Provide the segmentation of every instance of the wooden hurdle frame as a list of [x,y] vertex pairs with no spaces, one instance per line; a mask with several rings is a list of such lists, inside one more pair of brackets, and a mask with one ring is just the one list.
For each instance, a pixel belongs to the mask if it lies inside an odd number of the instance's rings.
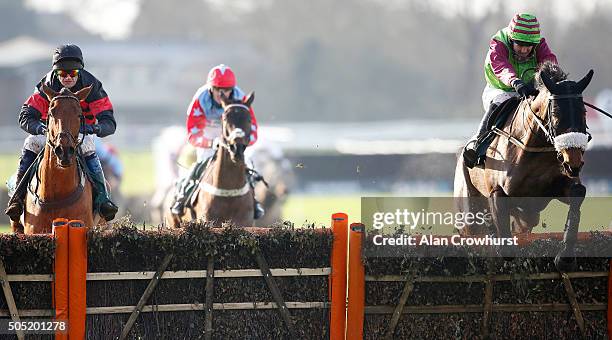
[[[291,333],[290,309],[329,309],[330,339],[359,339],[363,337],[363,327],[365,314],[391,314],[391,320],[385,334],[386,339],[391,338],[402,315],[410,314],[483,313],[481,335],[488,335],[492,312],[549,312],[572,311],[583,335],[585,331],[583,311],[607,311],[608,334],[612,340],[612,259],[609,272],[536,273],[522,278],[529,280],[562,280],[569,303],[529,304],[492,304],[492,295],[494,283],[514,280],[514,275],[476,275],[456,277],[438,276],[418,276],[385,275],[379,276],[365,275],[362,253],[365,227],[360,223],[352,223],[348,228],[348,215],[341,213],[332,214],[332,230],[334,238],[329,268],[268,268],[264,258],[259,259],[260,269],[213,270],[213,257],[209,258],[207,270],[165,271],[172,254],[163,259],[157,271],[86,273],[87,253],[83,229],[79,230],[78,221],[57,220],[54,224],[54,234],[56,238],[71,237],[70,231],[76,228],[76,239],[79,244],[85,244],[85,248],[59,241],[56,252],[55,274],[7,274],[0,258],[0,281],[9,310],[0,310],[0,317],[10,317],[16,322],[22,317],[66,317],[72,322],[83,323],[83,329],[77,327],[77,331],[85,335],[84,323],[86,315],[107,314],[132,314],[122,330],[122,338],[126,338],[139,314],[151,312],[204,311],[206,316],[205,338],[212,339],[212,310],[238,310],[277,309]],[[329,276],[329,300],[312,302],[285,301],[277,294],[272,294],[276,301],[270,302],[214,303],[212,299],[213,278],[232,278],[263,277],[273,292],[273,277],[289,277],[294,276]],[[405,306],[415,284],[420,282],[437,283],[484,283],[484,304],[466,305]],[[87,281],[117,281],[122,280],[150,280],[148,285],[136,306],[80,307],[71,307],[70,300],[85,302],[84,290]],[[206,278],[206,299],[205,303],[147,305],[148,300],[161,279],[192,279]],[[53,286],[53,298],[55,309],[40,309],[20,310],[16,308],[10,286],[10,282],[50,282]],[[365,306],[365,282],[405,282],[402,292],[397,306]],[[608,303],[578,303],[570,279],[608,277]],[[67,261],[73,251],[85,262],[64,269],[78,272],[81,277],[70,280],[69,273],[58,271],[58,262]],[[76,296],[61,292],[61,280],[67,280],[71,286],[79,287]],[[71,317],[71,313],[64,313],[63,308],[77,308],[80,314]],[[17,333],[18,339],[24,339],[23,333]],[[530,236],[536,240],[545,236]],[[58,334],[55,338],[59,339],[66,335]],[[553,238],[563,237],[554,233]]]

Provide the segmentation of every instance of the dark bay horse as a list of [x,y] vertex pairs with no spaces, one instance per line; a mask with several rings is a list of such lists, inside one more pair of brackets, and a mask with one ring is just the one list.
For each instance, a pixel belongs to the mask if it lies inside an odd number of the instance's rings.
[[94,222],[91,185],[79,169],[76,158],[80,142],[78,138],[82,117],[82,109],[79,102],[86,98],[91,90],[91,86],[82,89],[74,94],[64,87],[59,93],[43,84],[43,91],[49,99],[48,122],[48,129],[46,143],[43,156],[37,172],[29,185],[23,217],[23,223],[11,221],[14,232],[37,233],[51,233],[52,220],[58,217],[83,220],[87,227],[92,226]]
[[[557,64],[545,63],[536,74],[539,95],[534,99],[523,99],[515,113],[506,122],[504,126],[496,131],[497,136],[488,149],[484,168],[467,168],[459,155],[455,174],[454,195],[460,211],[473,212],[487,210],[491,212],[498,237],[510,237],[512,233],[529,233],[539,222],[540,214],[554,198],[569,205],[564,234],[564,248],[556,255],[555,262],[558,269],[563,271],[570,270],[575,263],[575,248],[580,218],[580,208],[585,197],[586,189],[579,176],[583,163],[583,154],[591,136],[587,133],[586,112],[581,95],[593,76],[592,70],[578,82],[567,80],[567,76]],[[467,235],[487,234],[488,229],[478,226],[468,226],[460,232]]]
[[[254,94],[250,93],[245,101],[223,98],[222,105],[224,112],[221,119],[222,123],[222,133],[217,150],[213,158],[206,168],[199,182],[195,200],[192,204],[195,214],[195,218],[212,222],[219,225],[225,221],[237,226],[252,226],[254,221],[254,194],[247,177],[247,167],[245,161],[244,152],[250,141],[251,129],[251,121],[250,106],[254,99]],[[182,222],[168,211],[167,220],[172,221],[176,228]],[[193,216],[188,212],[181,217],[183,221],[191,220]]]

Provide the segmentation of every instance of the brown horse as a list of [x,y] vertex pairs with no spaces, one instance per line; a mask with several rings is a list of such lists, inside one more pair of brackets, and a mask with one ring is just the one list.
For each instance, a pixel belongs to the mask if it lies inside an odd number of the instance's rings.
[[83,220],[87,227],[92,226],[94,222],[92,206],[92,190],[90,184],[78,167],[76,159],[77,149],[82,141],[78,140],[82,117],[80,102],[86,98],[91,90],[91,86],[82,89],[74,94],[65,88],[58,93],[43,84],[43,91],[49,99],[48,124],[47,138],[43,156],[37,172],[29,185],[24,208],[23,223],[12,221],[13,232],[38,233],[51,233],[52,220],[58,217]]
[[[254,99],[254,94],[250,93],[245,101],[223,98],[222,105],[224,112],[222,116],[222,135],[215,155],[204,171],[197,188],[196,197],[192,205],[196,216],[189,213],[183,215],[182,220],[187,221],[193,218],[201,219],[217,224],[228,222],[237,226],[252,226],[254,218],[254,194],[247,178],[247,168],[245,163],[244,152],[250,141],[251,129],[251,121],[250,106]],[[168,220],[173,221],[174,227],[178,227],[181,221],[168,211]]]
[[[499,237],[510,237],[512,233],[528,233],[539,223],[540,213],[555,198],[569,205],[569,211],[566,220],[563,249],[556,255],[555,264],[560,271],[570,270],[575,263],[575,247],[580,218],[580,208],[586,193],[586,188],[581,182],[579,175],[584,162],[583,155],[590,136],[587,132],[585,109],[582,99],[582,92],[588,85],[593,75],[592,70],[579,82],[567,80],[567,76],[557,64],[545,63],[536,74],[539,93],[535,100],[523,99],[515,112],[500,129],[495,130],[497,136],[487,151],[484,168],[467,168],[459,155],[455,175],[455,194],[459,210],[465,212],[490,211]],[[473,225],[465,228],[461,233],[469,235],[486,233],[488,229]]]

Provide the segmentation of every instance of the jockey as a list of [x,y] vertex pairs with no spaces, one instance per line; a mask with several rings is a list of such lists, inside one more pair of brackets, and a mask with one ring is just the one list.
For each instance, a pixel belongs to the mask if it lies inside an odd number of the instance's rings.
[[[96,154],[92,134],[103,137],[113,134],[116,128],[112,105],[100,81],[84,69],[84,63],[81,49],[76,45],[68,44],[57,47],[54,51],[52,59],[52,69],[36,86],[33,93],[22,106],[19,116],[19,122],[22,129],[30,134],[26,139],[22,150],[16,177],[19,184],[32,163],[45,146],[47,128],[45,124],[47,119],[49,100],[41,90],[44,83],[55,91],[59,91],[64,87],[70,89],[73,93],[85,87],[93,85],[90,94],[81,104],[83,110],[84,122],[81,127],[80,134],[83,141],[80,147],[80,151],[91,174],[95,194],[94,207],[106,221],[113,220],[118,208],[110,199],[106,190],[105,181],[100,160]],[[17,221],[23,212],[24,201],[26,190],[25,184],[18,187],[5,212],[13,221]]]
[[485,61],[484,69],[486,85],[482,94],[482,100],[485,114],[480,123],[477,134],[473,136],[464,149],[463,154],[465,165],[471,168],[476,164],[477,157],[476,151],[480,140],[488,131],[494,123],[495,117],[492,116],[496,108],[512,97],[524,97],[535,96],[539,93],[534,87],[533,82],[537,66],[546,61],[557,63],[557,59],[540,33],[540,26],[536,17],[525,12],[514,16],[507,27],[501,29],[493,36],[489,44],[489,49]]
[[[196,148],[197,162],[204,162],[214,155],[216,147],[214,140],[220,138],[222,133],[221,117],[224,111],[221,105],[221,96],[242,100],[246,100],[245,94],[236,84],[236,76],[230,67],[220,63],[209,71],[206,84],[197,90],[188,108],[187,129],[189,143]],[[192,166],[190,173],[181,184],[175,197],[175,201],[171,209],[172,213],[176,215],[182,215],[186,200],[191,191],[187,184],[195,172],[196,166]],[[251,132],[249,146],[257,141],[257,123],[253,109],[251,107]],[[264,210],[260,203],[255,200],[254,218],[257,219],[264,215]],[[253,186],[251,175],[249,180]]]

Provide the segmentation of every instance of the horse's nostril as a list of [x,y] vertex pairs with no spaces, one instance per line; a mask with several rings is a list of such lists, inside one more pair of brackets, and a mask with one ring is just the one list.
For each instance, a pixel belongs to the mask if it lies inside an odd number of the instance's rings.
[[56,156],[60,157],[62,154],[62,148],[61,146],[57,146],[54,148],[54,152]]

